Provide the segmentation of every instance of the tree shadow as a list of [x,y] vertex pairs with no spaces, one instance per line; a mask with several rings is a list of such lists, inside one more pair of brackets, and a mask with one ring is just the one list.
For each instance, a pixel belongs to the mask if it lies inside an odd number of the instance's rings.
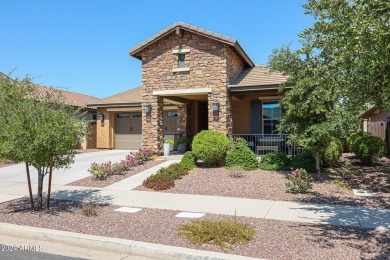
[[304,227],[305,231],[310,234],[310,238],[306,238],[310,241],[314,242],[323,248],[337,248],[340,242],[346,244],[348,247],[356,249],[360,252],[360,259],[389,259],[390,253],[390,247],[388,246],[390,243],[390,232],[356,227],[347,227],[328,225],[299,224],[299,227]]
[[51,196],[53,199],[64,200],[77,201],[86,202],[90,202],[100,204],[109,204],[112,202],[113,198],[112,196],[104,195],[100,194],[101,190],[99,189],[94,189],[88,188],[90,189],[70,190],[60,190],[53,192],[52,192]]

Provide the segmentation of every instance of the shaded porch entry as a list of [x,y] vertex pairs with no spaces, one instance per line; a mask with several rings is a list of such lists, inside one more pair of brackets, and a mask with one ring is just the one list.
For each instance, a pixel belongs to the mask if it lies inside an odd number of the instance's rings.
[[[208,117],[208,92],[201,89],[195,90],[192,94],[189,90],[182,90],[174,92],[172,91],[162,91],[158,94],[163,97],[164,104],[168,103],[177,106],[177,126],[176,137],[184,134],[187,138],[191,139],[199,132],[203,130],[207,130],[209,122]],[[164,121],[164,139],[166,139],[166,121]]]

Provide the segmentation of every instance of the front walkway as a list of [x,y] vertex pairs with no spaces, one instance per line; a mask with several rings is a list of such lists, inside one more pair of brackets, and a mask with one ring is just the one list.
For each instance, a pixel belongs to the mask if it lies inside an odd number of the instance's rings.
[[[61,199],[87,201],[91,201],[99,203],[109,203],[120,206],[161,209],[178,211],[197,212],[213,214],[230,215],[259,218],[308,223],[370,228],[390,229],[390,210],[336,205],[318,204],[308,204],[291,202],[212,196],[181,194],[176,194],[160,192],[137,191],[132,189],[142,184],[142,181],[148,176],[155,173],[159,168],[167,166],[172,163],[177,162],[177,160],[170,160],[159,165],[133,176],[104,188],[92,188],[71,186],[67,186],[56,184],[52,186],[52,198]],[[0,193],[15,196],[10,198],[15,198],[27,195],[27,185],[24,183],[0,182]]]

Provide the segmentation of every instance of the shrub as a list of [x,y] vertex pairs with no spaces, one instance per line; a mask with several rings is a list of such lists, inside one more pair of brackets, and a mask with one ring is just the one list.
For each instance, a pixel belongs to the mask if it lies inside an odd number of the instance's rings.
[[235,220],[225,219],[227,220],[202,220],[192,221],[189,223],[180,225],[178,232],[179,235],[188,239],[192,243],[196,245],[209,244],[213,244],[217,245],[224,250],[229,247],[236,244],[241,243],[247,243],[253,238],[256,233],[255,229],[247,224],[243,223],[239,223]]
[[150,188],[154,190],[164,190],[174,187],[174,178],[170,175],[163,172],[160,172],[153,175],[152,175],[145,180],[143,182],[143,186]]
[[240,143],[236,143],[238,144],[235,144],[227,155],[226,160],[226,166],[228,167],[237,166],[241,166],[246,170],[254,170],[258,168],[259,162],[256,156],[249,147]]
[[371,133],[361,131],[353,134],[348,138],[348,144],[351,150],[356,156],[363,164],[368,165],[372,163],[376,159],[386,155],[387,151],[386,143],[380,138],[372,135]]
[[345,191],[351,190],[350,184],[346,181],[334,180],[333,183],[336,187],[336,192],[340,193],[341,192],[345,190],[347,190]]
[[230,137],[229,140],[230,144],[229,148],[229,152],[236,144],[241,144],[245,146],[249,146],[248,145],[247,141],[243,138],[239,137]]
[[341,170],[341,177],[342,177],[344,181],[348,181],[355,175],[357,175],[361,173],[357,168],[353,167],[350,163],[347,162],[346,161]]
[[138,161],[135,155],[136,154],[130,153],[125,157],[126,164],[127,164],[132,167],[138,165]]
[[223,134],[214,130],[203,130],[195,136],[193,140],[192,147],[193,153],[196,159],[201,160],[208,165],[223,165],[225,161],[226,156],[229,146],[229,141],[227,137]]
[[290,160],[284,153],[278,151],[274,151],[266,154],[261,157],[260,163],[259,165],[260,169],[266,170],[277,171],[282,171],[289,170]]
[[311,152],[307,151],[305,151],[301,153],[292,157],[291,159],[290,166],[295,169],[297,169],[301,168],[307,171],[308,172],[312,173],[316,172],[316,161],[314,156]]
[[331,166],[335,164],[341,157],[343,152],[343,146],[342,142],[338,139],[337,138],[333,138],[329,144],[321,151],[321,159],[325,166]]
[[188,169],[180,163],[174,163],[165,168],[163,167],[157,172],[169,175],[170,175],[174,180],[183,178],[181,177],[188,174]]
[[105,163],[99,164],[95,162],[91,164],[91,166],[88,170],[89,173],[93,175],[96,179],[102,180],[112,173],[112,166],[110,161]]
[[231,167],[229,172],[230,176],[234,178],[238,178],[243,177],[243,171],[244,169],[240,166],[235,166]]
[[126,160],[122,160],[121,162],[118,162],[111,165],[111,174],[116,175],[121,175],[130,170],[131,166],[132,165],[128,164]]
[[291,172],[288,176],[289,180],[286,182],[286,186],[290,191],[298,193],[307,193],[311,188],[312,190],[312,181],[310,177],[305,170],[301,168],[302,169],[296,169]]
[[196,160],[192,152],[190,151],[186,151],[184,155],[181,160],[181,164],[189,170],[196,168]]
[[152,160],[153,155],[155,154],[155,151],[151,149],[145,148],[141,148],[143,149],[139,149],[138,152],[135,153],[135,159],[137,160],[138,164],[142,164],[147,161]]
[[90,202],[92,203],[83,203],[82,206],[82,211],[83,215],[89,217],[96,216],[98,215],[97,211],[97,207],[94,203]]

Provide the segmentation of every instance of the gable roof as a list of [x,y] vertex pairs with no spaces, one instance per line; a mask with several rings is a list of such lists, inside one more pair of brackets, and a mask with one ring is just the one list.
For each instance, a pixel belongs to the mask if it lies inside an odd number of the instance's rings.
[[100,107],[103,106],[117,105],[121,106],[122,105],[127,105],[131,104],[136,105],[141,105],[142,101],[142,98],[141,87],[138,87],[131,89],[100,100],[93,103],[89,103],[88,106]]
[[[38,84],[31,84],[31,88],[35,90],[36,91],[34,94],[34,98],[37,98],[37,101],[41,101],[45,98],[47,94],[54,93],[54,91],[59,91],[63,97],[66,104],[71,106],[85,108],[87,107],[87,104],[95,102],[99,100],[98,98],[88,95],[69,91],[57,88],[43,86]],[[12,78],[5,74],[1,72],[0,71],[0,76],[4,78],[8,78],[12,80],[14,80]]]
[[33,83],[32,88],[36,90],[36,94],[38,98],[38,100],[44,98],[47,94],[55,91],[59,91],[65,99],[65,103],[72,106],[85,108],[90,103],[98,101],[99,99],[95,97],[79,93],[69,91],[61,89],[43,86],[38,84],[34,84]]
[[248,68],[242,71],[229,85],[229,90],[237,90],[241,88],[248,87],[255,87],[260,89],[263,88],[273,88],[277,89],[281,83],[287,82],[287,77],[282,74],[278,72],[270,72],[270,70],[267,66],[263,65],[257,65],[252,68]]
[[142,50],[159,40],[172,32],[176,30],[176,28],[180,28],[187,31],[198,34],[223,43],[232,47],[249,67],[253,67],[255,65],[252,61],[242,48],[236,39],[229,37],[216,33],[188,24],[181,22],[177,22],[162,30],[148,39],[136,46],[129,50],[129,54],[137,59],[141,59],[140,52],[141,54]]

